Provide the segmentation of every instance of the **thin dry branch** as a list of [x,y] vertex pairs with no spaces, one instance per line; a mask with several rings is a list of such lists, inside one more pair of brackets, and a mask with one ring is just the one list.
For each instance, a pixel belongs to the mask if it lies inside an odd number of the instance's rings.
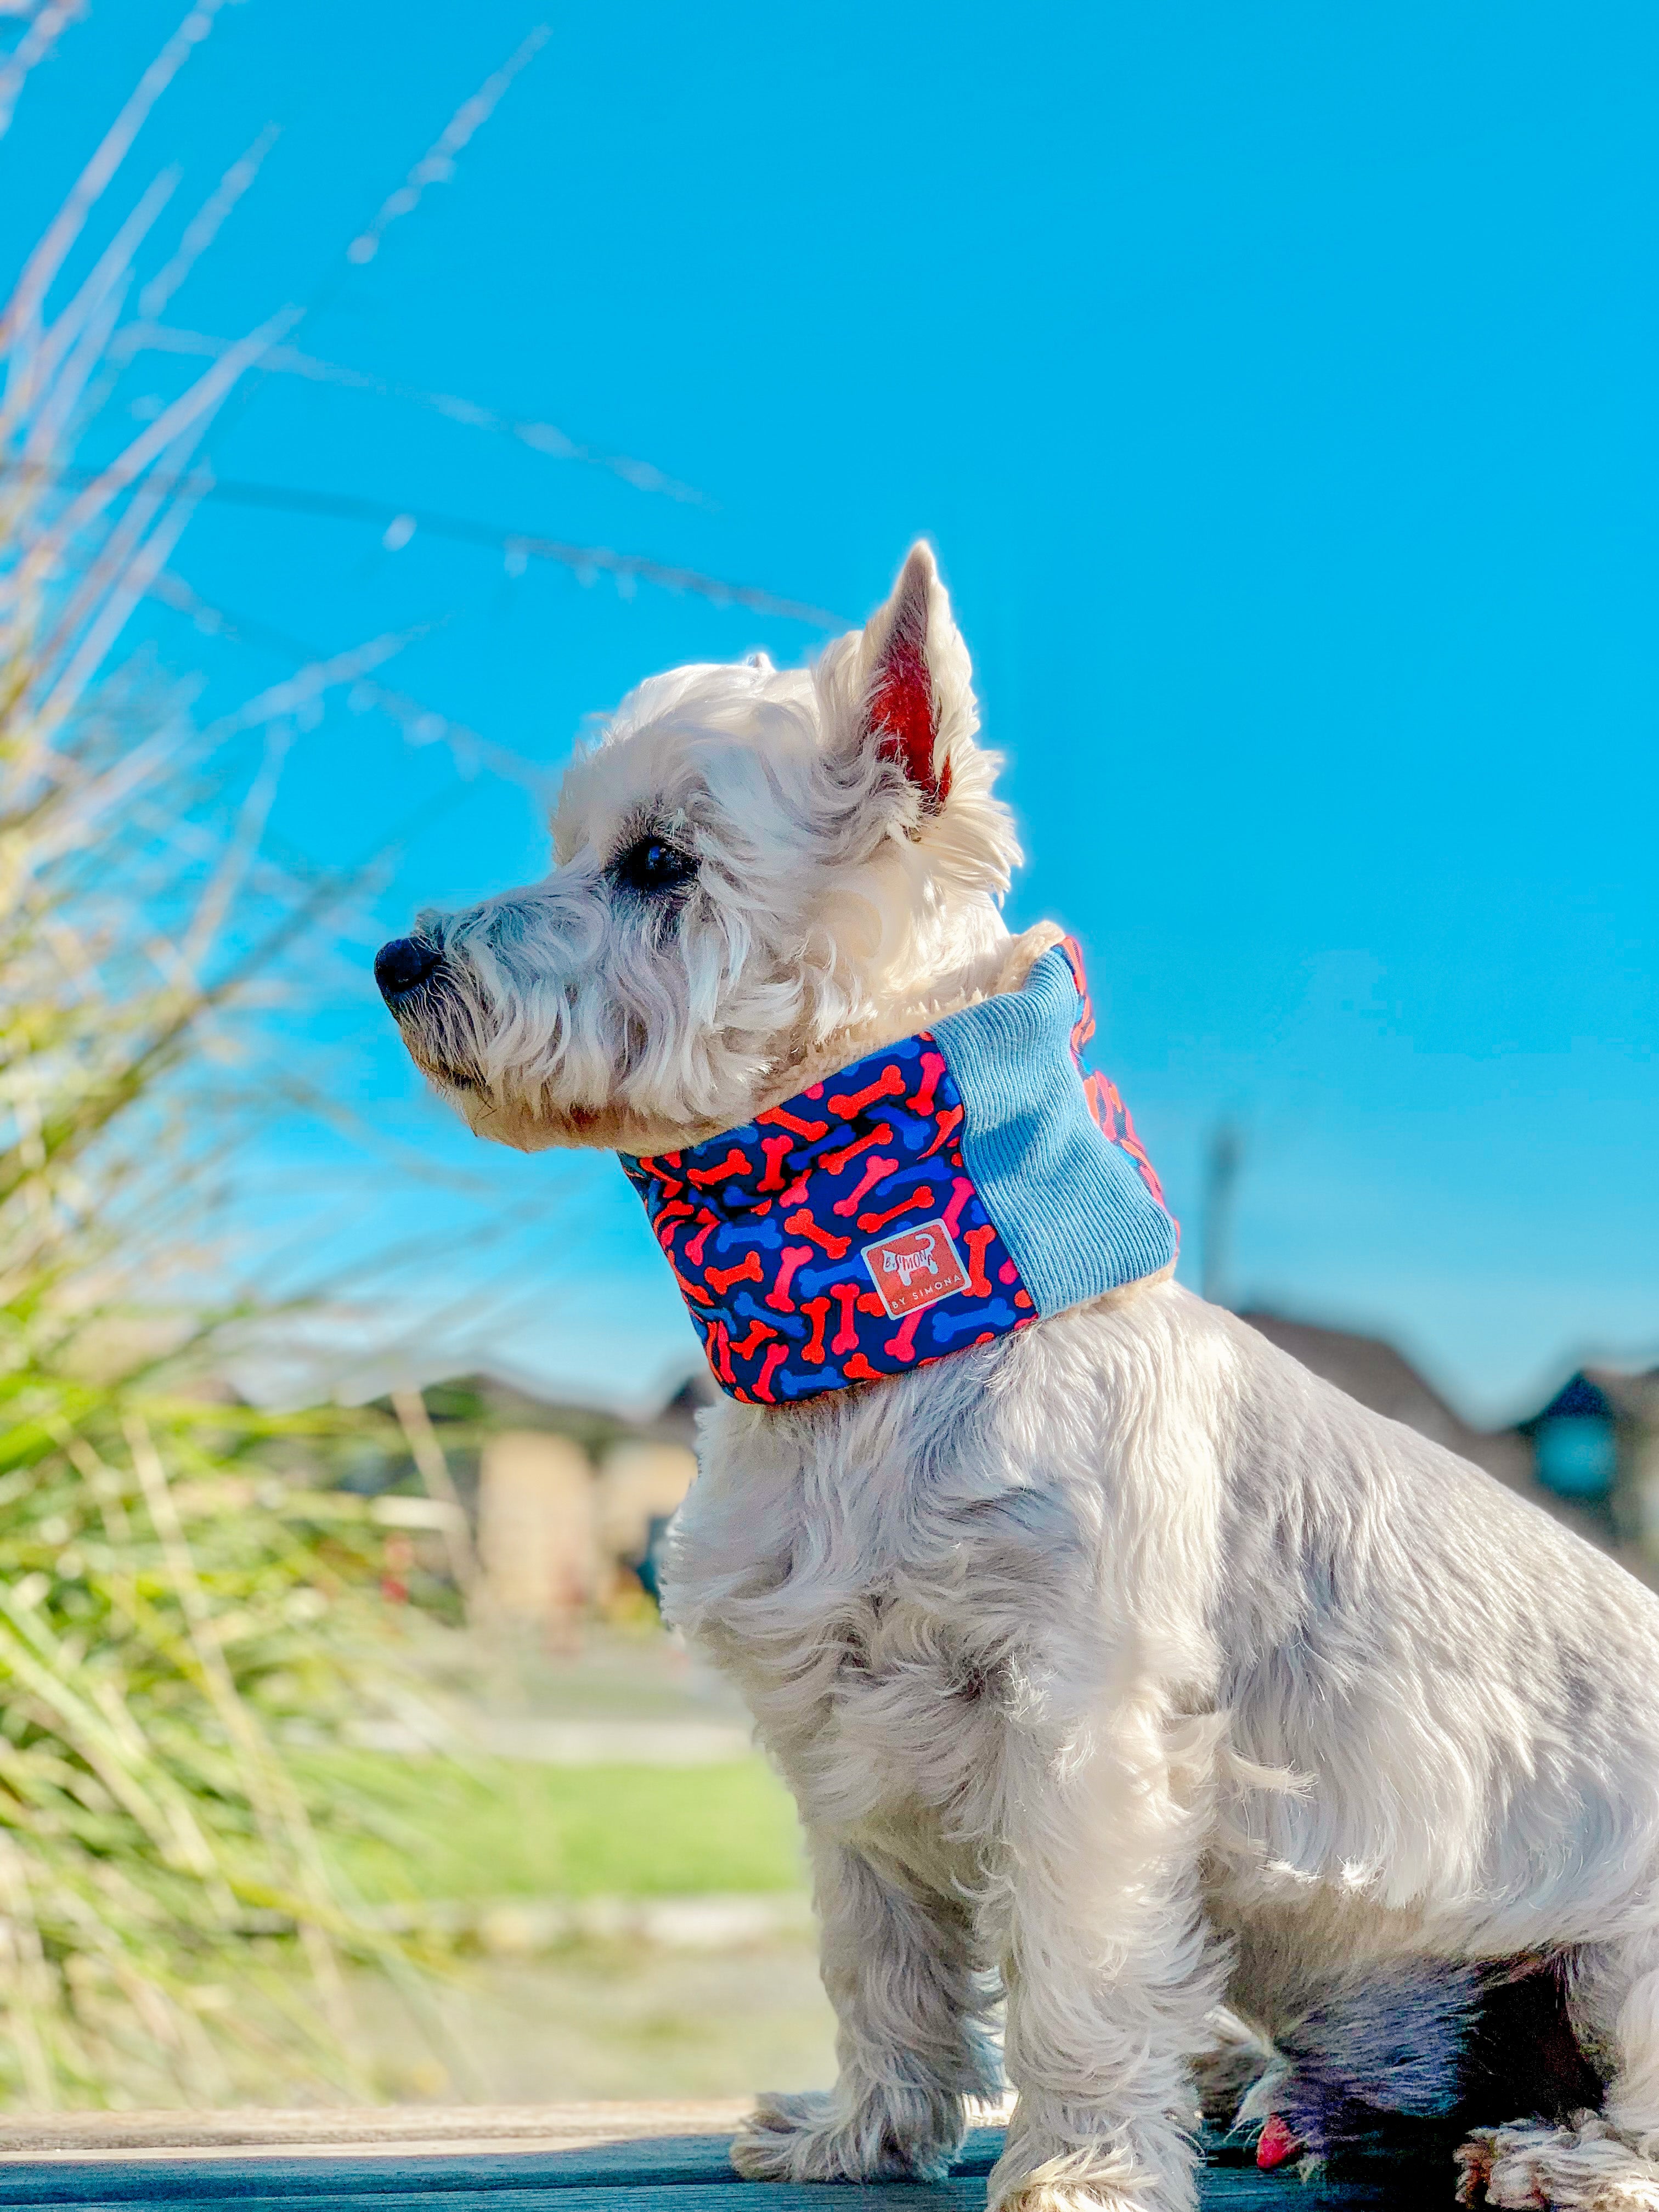
[[[264,371],[424,407],[448,420],[507,439],[550,458],[568,460],[606,471],[638,489],[665,496],[678,502],[713,508],[715,504],[707,495],[642,459],[598,447],[574,439],[553,423],[532,418],[517,418],[458,395],[431,391],[319,358],[289,345],[272,347],[260,364]],[[146,350],[198,358],[218,358],[231,342],[213,335],[144,320],[126,325],[114,350],[124,360]],[[141,313],[145,313],[150,288],[140,298]]]
[[[27,547],[7,589],[0,592],[0,604],[54,568],[82,531],[100,520],[113,501],[133,485],[199,419],[216,411],[239,380],[298,319],[298,309],[286,307],[240,340],[138,434],[113,460],[96,471],[64,510]],[[26,474],[33,465],[24,462],[21,470]]]
[[0,315],[0,351],[10,354],[7,404],[0,412],[0,436],[6,434],[11,410],[31,392],[36,366],[32,339],[40,323],[46,293],[90,215],[111,181],[157,100],[198,45],[207,37],[225,0],[197,0],[141,77],[29,258],[11,296]]
[[387,198],[368,226],[347,247],[347,259],[355,264],[364,264],[376,256],[385,233],[392,224],[414,212],[428,187],[453,180],[456,158],[490,115],[514,80],[551,36],[549,25],[534,27],[507,60],[455,112],[439,137],[410,172],[404,183]]
[[45,3],[33,11],[20,41],[0,65],[0,138],[9,131],[18,101],[31,70],[48,57],[61,32],[85,12],[82,0],[45,0]]
[[138,311],[148,321],[158,317],[216,238],[224,222],[257,179],[264,161],[280,133],[278,125],[268,123],[244,154],[228,167],[216,187],[186,227],[176,252],[139,294]]

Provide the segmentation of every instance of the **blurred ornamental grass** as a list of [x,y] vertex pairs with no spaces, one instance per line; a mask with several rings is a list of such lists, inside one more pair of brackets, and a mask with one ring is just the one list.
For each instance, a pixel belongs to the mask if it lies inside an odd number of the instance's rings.
[[307,1782],[302,1746],[337,1741],[398,1651],[377,1588],[381,1540],[364,1499],[295,1485],[281,1458],[325,1462],[331,1443],[373,1416],[264,1414],[204,1384],[216,1321],[210,1201],[246,1126],[258,1033],[236,1023],[280,946],[318,918],[324,891],[276,868],[262,853],[264,826],[291,722],[350,666],[309,672],[203,729],[154,678],[104,672],[130,616],[159,578],[203,483],[195,457],[216,410],[287,317],[233,349],[139,434],[110,452],[106,365],[140,245],[173,189],[167,177],[148,190],[56,313],[47,298],[149,106],[217,11],[205,0],[148,72],[31,256],[0,318],[0,2101],[36,2107],[361,2096],[344,1970],[355,1961],[410,1971],[327,1869],[319,1834],[373,1821],[337,1783]]

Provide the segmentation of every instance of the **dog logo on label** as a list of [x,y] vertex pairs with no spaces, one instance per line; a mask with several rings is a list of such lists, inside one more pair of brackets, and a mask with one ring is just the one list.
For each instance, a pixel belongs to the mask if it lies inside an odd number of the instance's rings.
[[894,1234],[868,1246],[862,1255],[889,1316],[896,1319],[969,1287],[969,1279],[951,1234],[943,1219],[936,1218],[917,1227]]

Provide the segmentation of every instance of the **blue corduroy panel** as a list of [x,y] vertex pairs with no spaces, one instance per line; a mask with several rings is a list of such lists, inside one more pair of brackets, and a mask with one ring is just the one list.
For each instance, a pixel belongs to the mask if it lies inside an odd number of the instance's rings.
[[1022,988],[939,1019],[932,1029],[967,1106],[963,1146],[964,1165],[1042,1316],[1046,1316],[1163,1270],[1176,1255],[1176,1225],[1146,1187],[1129,1155],[1107,1138],[1088,1109],[1070,1042],[1081,1003],[1066,955],[1057,947],[1039,957]]

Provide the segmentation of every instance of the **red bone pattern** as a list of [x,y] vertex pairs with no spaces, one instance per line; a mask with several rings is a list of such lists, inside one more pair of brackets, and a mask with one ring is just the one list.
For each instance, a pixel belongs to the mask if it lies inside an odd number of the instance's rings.
[[934,1050],[922,1054],[923,1080],[916,1094],[906,1101],[909,1111],[928,1115],[933,1113],[938,1085],[946,1071],[946,1063],[942,1054]]
[[813,1247],[806,1245],[784,1247],[777,1277],[765,1300],[769,1308],[781,1312],[793,1312],[796,1310],[789,1293],[789,1288],[796,1272],[813,1257]]
[[886,1176],[896,1172],[899,1164],[896,1159],[874,1156],[867,1162],[860,1180],[854,1188],[835,1202],[833,1209],[838,1216],[849,1217],[856,1213],[860,1204],[870,1190]]
[[754,1395],[766,1402],[775,1402],[771,1387],[773,1376],[787,1358],[788,1346],[783,1343],[775,1343],[769,1347],[754,1386]]
[[699,1285],[691,1281],[670,1261],[670,1265],[678,1285],[687,1300],[705,1306],[713,1306],[714,1300],[710,1294]]
[[963,1211],[969,1200],[976,1196],[973,1183],[966,1176],[958,1175],[953,1178],[952,1197],[942,1217],[947,1229],[955,1236]]
[[[735,1395],[763,1403],[914,1368],[988,1333],[950,1318],[958,1308],[979,1309],[1006,1329],[1021,1322],[1010,1296],[1023,1286],[1000,1279],[1013,1267],[956,1154],[965,1113],[945,1054],[927,1033],[871,1055],[841,1075],[764,1111],[752,1125],[680,1153],[639,1162],[629,1170],[647,1192],[653,1224],[700,1325],[715,1379]],[[937,1213],[940,1203],[969,1281],[891,1320],[873,1285],[865,1251]],[[948,1190],[916,1167],[945,1153],[951,1178]],[[999,1271],[996,1288],[987,1271],[988,1252]]]
[[818,1245],[833,1259],[842,1259],[849,1249],[849,1240],[821,1229],[806,1211],[803,1209],[789,1217],[785,1225],[790,1233],[807,1237]]
[[963,1123],[964,1110],[960,1105],[939,1114],[937,1133],[921,1158],[926,1159],[953,1139]]
[[822,1121],[808,1121],[793,1115],[780,1106],[772,1109],[758,1116],[760,1123],[776,1126],[788,1130],[799,1139],[811,1141],[827,1135],[830,1125]]
[[804,1303],[800,1310],[811,1321],[811,1333],[801,1355],[807,1363],[821,1365],[824,1359],[824,1326],[830,1309],[831,1300],[827,1297],[820,1297]]
[[[945,1048],[925,1031],[877,1052],[761,1114],[750,1126],[658,1158],[624,1161],[688,1303],[719,1383],[738,1398],[768,1405],[905,1371],[1031,1324],[1035,1304],[963,1160],[965,1109]],[[902,1316],[894,1319],[876,1291],[882,1255],[890,1237],[915,1253],[917,1231],[936,1220],[951,1238],[962,1267],[943,1270],[939,1291],[910,1305],[908,1296],[929,1286],[911,1267]],[[1158,1187],[1119,1097],[1103,1077],[1084,1079],[1088,1109],[1106,1137],[1127,1155],[1153,1197]],[[1093,1026],[1075,947],[1064,948],[1080,994],[1071,1040],[1075,1052]]]
[[854,1317],[860,1300],[859,1285],[853,1282],[832,1285],[831,1295],[840,1306],[840,1326],[830,1348],[838,1357],[855,1350],[859,1342]]
[[854,1158],[875,1144],[891,1144],[893,1133],[890,1124],[883,1121],[864,1136],[839,1151],[825,1155],[822,1164],[824,1171],[830,1174],[839,1174]]
[[760,1147],[766,1159],[766,1173],[757,1187],[760,1192],[781,1191],[784,1187],[783,1164],[793,1147],[794,1139],[786,1133],[782,1136],[760,1139]]
[[1097,1072],[1083,1073],[1081,1052],[1095,1034],[1096,1026],[1080,949],[1076,940],[1068,936],[1058,946],[1070,967],[1081,1006],[1071,1034],[1072,1053],[1084,1078],[1083,1090],[1092,1116],[1103,1133],[1131,1158],[1148,1192],[1161,1207],[1166,1205],[1160,1180],[1135,1130],[1131,1115],[1113,1082]]
[[933,1193],[930,1186],[924,1185],[906,1199],[883,1212],[871,1212],[860,1215],[857,1224],[865,1234],[874,1234],[908,1212],[918,1210],[927,1211],[933,1205]]
[[711,1367],[717,1379],[730,1388],[735,1382],[735,1375],[731,1364],[729,1344],[729,1333],[723,1321],[717,1319],[712,1323],[706,1348],[708,1352]]
[[688,1169],[686,1179],[702,1189],[732,1180],[742,1175],[753,1173],[753,1164],[745,1153],[733,1146],[724,1161],[702,1170]]
[[832,1112],[844,1119],[849,1119],[878,1100],[903,1095],[906,1089],[905,1078],[898,1066],[889,1065],[878,1078],[856,1092],[830,1095],[828,1102]]

